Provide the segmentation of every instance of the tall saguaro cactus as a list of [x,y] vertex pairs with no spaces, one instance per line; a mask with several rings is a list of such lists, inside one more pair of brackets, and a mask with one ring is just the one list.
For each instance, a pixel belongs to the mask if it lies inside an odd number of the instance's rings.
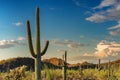
[[66,80],[66,76],[67,66],[67,51],[65,51],[65,54],[63,56],[64,63],[63,66],[63,80]]
[[43,56],[47,50],[49,43],[49,41],[46,41],[46,44],[43,50],[41,52],[40,39],[40,33],[39,20],[39,8],[37,8],[36,11],[36,50],[35,52],[33,46],[32,41],[32,37],[31,33],[30,24],[29,20],[27,20],[26,25],[27,29],[28,41],[29,49],[32,56],[33,58],[34,56],[35,62],[35,80],[41,80],[41,56]]

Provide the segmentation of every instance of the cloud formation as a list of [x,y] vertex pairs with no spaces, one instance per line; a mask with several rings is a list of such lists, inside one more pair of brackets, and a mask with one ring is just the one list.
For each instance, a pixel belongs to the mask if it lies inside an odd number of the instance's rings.
[[99,14],[93,14],[93,15],[85,19],[91,22],[96,22],[94,23],[103,22],[107,19],[106,18],[104,15]]
[[93,61],[94,63],[97,59],[99,59],[92,54],[87,53],[83,54],[79,56],[73,56],[69,58],[68,57],[69,62],[74,63],[79,63],[80,62],[81,63],[85,61],[93,63]]
[[21,41],[23,40],[26,40],[26,38],[24,37],[18,37],[18,39],[16,39]]
[[[118,24],[109,28],[108,27],[109,33],[110,35],[115,36],[119,35],[120,33],[120,21],[119,23],[120,19],[120,1],[118,0],[103,0],[99,5],[93,8],[93,10],[97,10],[99,12],[95,12],[92,14],[93,15],[88,17],[85,19],[91,22],[100,23],[98,22],[112,21],[117,21],[118,23]],[[105,8],[107,9],[102,9]],[[112,30],[115,29],[114,31]]]
[[66,40],[62,41],[58,40],[53,40],[52,43],[56,45],[65,46],[72,49],[74,48],[85,47],[83,46],[87,46],[89,45],[77,42],[70,40]]
[[[110,30],[109,33],[110,35],[115,36],[119,36],[120,34],[120,21],[118,21],[118,24],[107,29]],[[112,30],[112,31],[111,32],[111,30]]]
[[106,57],[117,56],[120,51],[120,42],[111,42],[104,40],[103,40],[98,43],[96,48],[94,49],[96,49],[95,56],[98,57],[102,58]]
[[24,24],[21,22],[15,22],[17,23],[13,23],[13,25],[18,26],[22,26]]
[[54,45],[66,47],[67,50],[68,48],[68,51],[73,51],[79,52],[84,49],[82,49],[82,48],[89,45],[90,44],[86,44],[77,42],[70,40],[62,40],[64,41],[58,40],[53,40],[50,42]]
[[0,49],[5,49],[17,46],[18,45],[25,45],[25,43],[23,43],[13,40],[1,40],[0,43]]
[[100,5],[96,6],[94,9],[107,7],[110,6],[115,5],[117,2],[117,0],[103,0]]
[[85,53],[81,55],[77,56],[73,56],[69,58],[69,62],[73,63],[86,61],[89,62],[93,63],[94,61],[94,63],[98,62],[98,59],[102,59],[103,62],[107,62],[109,59],[113,60],[117,58],[119,58],[120,53],[119,55],[120,51],[120,42],[112,42],[104,40],[102,40],[97,44],[95,50],[96,48],[96,51],[92,53]]

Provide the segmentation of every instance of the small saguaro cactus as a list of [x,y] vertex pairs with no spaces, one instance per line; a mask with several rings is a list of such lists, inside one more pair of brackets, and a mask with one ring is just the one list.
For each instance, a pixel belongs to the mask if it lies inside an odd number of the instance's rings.
[[100,72],[101,69],[101,65],[100,67],[101,61],[101,59],[98,59],[98,66],[97,67]]
[[66,76],[67,66],[67,52],[66,50],[63,56],[64,63],[63,66],[63,80],[66,80]]
[[108,66],[108,77],[109,79],[111,75],[110,70],[110,61],[109,59]]
[[30,24],[29,20],[27,20],[26,25],[27,29],[28,43],[30,52],[32,56],[33,58],[34,56],[35,62],[35,80],[41,80],[41,56],[43,56],[47,50],[49,43],[49,41],[46,41],[46,44],[43,50],[41,52],[40,39],[40,33],[39,20],[39,8],[37,8],[36,11],[36,53],[34,50],[32,42],[32,37],[31,33]]
[[100,68],[100,62],[101,60],[99,58],[98,63],[98,68]]

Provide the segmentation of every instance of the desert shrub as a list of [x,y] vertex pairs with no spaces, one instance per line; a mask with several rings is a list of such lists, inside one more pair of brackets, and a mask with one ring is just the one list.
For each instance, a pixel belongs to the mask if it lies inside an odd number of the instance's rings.
[[62,71],[59,69],[50,69],[45,65],[44,64],[45,69],[44,67],[44,71],[42,71],[42,76],[44,73],[44,77],[48,80],[54,80],[56,78],[61,78],[62,76]]
[[77,70],[67,70],[67,77],[72,78],[78,78],[80,75],[79,71]]
[[10,72],[6,74],[5,74],[3,78],[6,80],[24,80],[22,79],[26,77],[25,71],[26,67],[27,66],[20,66],[22,67],[18,67],[14,69],[10,70]]

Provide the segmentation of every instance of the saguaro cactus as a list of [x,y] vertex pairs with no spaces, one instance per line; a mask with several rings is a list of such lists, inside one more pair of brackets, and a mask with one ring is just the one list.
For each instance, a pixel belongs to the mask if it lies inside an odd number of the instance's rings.
[[46,41],[46,44],[43,50],[41,52],[40,39],[40,33],[39,20],[39,8],[37,8],[36,11],[36,53],[35,53],[32,42],[32,37],[31,33],[30,24],[29,20],[27,20],[26,25],[27,29],[28,41],[29,49],[32,56],[33,58],[34,56],[35,62],[35,80],[41,80],[41,56],[43,56],[47,50],[49,43],[49,41]]
[[98,63],[98,68],[100,68],[100,62],[101,60],[99,58]]
[[67,66],[67,51],[65,51],[65,54],[63,56],[64,63],[63,66],[63,80],[66,80],[66,76]]
[[110,70],[110,61],[109,59],[108,66],[108,77],[109,79],[111,75]]

